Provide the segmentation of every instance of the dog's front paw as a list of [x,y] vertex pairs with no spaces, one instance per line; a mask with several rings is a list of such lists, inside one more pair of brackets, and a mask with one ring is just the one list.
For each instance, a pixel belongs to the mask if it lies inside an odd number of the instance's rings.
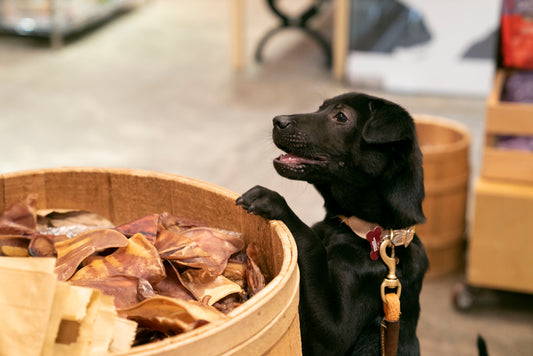
[[291,211],[287,204],[285,199],[278,193],[261,186],[255,186],[242,195],[236,200],[236,204],[241,206],[250,213],[258,215],[270,220],[284,220],[284,217],[287,217]]

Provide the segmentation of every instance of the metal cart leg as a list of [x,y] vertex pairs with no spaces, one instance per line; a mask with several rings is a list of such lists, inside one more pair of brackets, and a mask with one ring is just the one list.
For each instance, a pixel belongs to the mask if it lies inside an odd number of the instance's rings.
[[480,292],[480,288],[470,286],[464,282],[456,284],[453,291],[453,303],[455,307],[458,311],[465,312],[471,309],[475,302],[477,297]]
[[267,0],[268,5],[274,14],[280,18],[281,22],[279,26],[266,33],[260,41],[256,50],[255,57],[257,62],[263,62],[263,57],[262,53],[267,41],[277,33],[285,29],[292,28],[301,29],[320,45],[326,57],[326,66],[329,68],[332,64],[332,56],[330,44],[325,40],[321,34],[307,26],[307,22],[318,13],[320,8],[325,1],[326,0],[315,0],[312,5],[299,16],[292,18],[285,14],[276,7],[276,0]]
[[50,0],[50,22],[51,26],[50,39],[50,44],[53,49],[60,49],[63,45],[63,35],[59,26],[58,19],[59,14],[57,4],[57,0]]

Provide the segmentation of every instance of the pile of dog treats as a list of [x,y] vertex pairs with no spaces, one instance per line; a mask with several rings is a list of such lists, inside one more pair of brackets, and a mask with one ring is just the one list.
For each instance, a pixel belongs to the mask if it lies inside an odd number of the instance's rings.
[[0,256],[11,256],[56,257],[55,272],[60,281],[67,281],[73,285],[99,289],[103,294],[113,296],[118,315],[138,323],[135,346],[189,331],[207,323],[227,318],[227,314],[265,286],[265,277],[257,265],[258,249],[251,243],[247,247],[239,234],[208,227],[193,221],[173,216],[168,213],[152,214],[120,226],[115,226],[98,215],[82,211],[37,211],[35,207],[36,198],[31,196],[5,210],[0,217]]

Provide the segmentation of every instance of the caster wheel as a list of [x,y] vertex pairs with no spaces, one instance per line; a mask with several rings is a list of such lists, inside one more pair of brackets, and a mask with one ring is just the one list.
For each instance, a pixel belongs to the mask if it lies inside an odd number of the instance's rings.
[[453,303],[456,309],[462,312],[466,312],[466,311],[470,310],[473,305],[476,298],[476,291],[464,283],[459,283],[454,287],[453,296]]

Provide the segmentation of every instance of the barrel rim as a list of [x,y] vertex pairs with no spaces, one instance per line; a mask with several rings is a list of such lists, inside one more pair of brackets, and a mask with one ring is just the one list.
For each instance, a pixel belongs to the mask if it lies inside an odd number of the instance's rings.
[[421,145],[420,147],[423,154],[430,154],[449,153],[455,151],[467,150],[471,142],[471,135],[466,125],[448,118],[425,114],[414,114],[413,118],[416,126],[417,123],[436,126],[453,130],[459,134],[460,136],[459,140],[451,143],[432,145]]

